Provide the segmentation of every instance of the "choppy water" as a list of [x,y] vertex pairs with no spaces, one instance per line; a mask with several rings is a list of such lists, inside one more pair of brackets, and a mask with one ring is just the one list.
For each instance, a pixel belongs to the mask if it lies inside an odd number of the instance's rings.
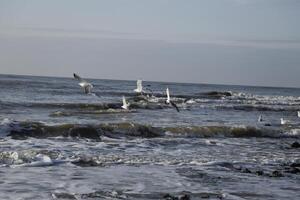
[[[154,96],[146,97],[136,96],[133,91],[136,86],[134,81],[89,80],[94,86],[94,95],[85,95],[74,79],[4,75],[0,75],[0,176],[0,199],[174,199],[178,198],[205,199],[300,199],[300,149],[290,147],[295,142],[300,140],[300,120],[297,116],[297,112],[300,108],[300,89],[230,86],[199,84],[188,84],[144,82],[154,92]],[[170,87],[171,97],[180,109],[179,114],[174,108],[164,104],[165,98],[164,89]],[[132,110],[128,111],[120,109],[123,94],[130,101]],[[286,125],[280,125],[280,117],[291,121]],[[264,122],[257,121],[259,115],[263,116]]]

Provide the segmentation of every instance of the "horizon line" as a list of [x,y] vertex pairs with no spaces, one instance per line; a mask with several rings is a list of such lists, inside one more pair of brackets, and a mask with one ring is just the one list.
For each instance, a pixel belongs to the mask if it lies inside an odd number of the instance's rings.
[[[177,81],[179,82],[172,81],[168,81],[150,80],[146,80],[142,79],[142,81],[148,82],[163,83],[179,84],[183,84],[208,85],[212,85],[231,86],[236,86],[249,87],[266,88],[270,88],[276,89],[274,88],[291,89],[300,89],[300,87],[292,86],[279,86],[259,85],[251,85],[245,84],[247,85],[236,84],[216,83],[211,83],[189,82],[185,82]],[[0,73],[0,76],[23,76],[32,77],[51,78],[66,78],[73,79],[73,76],[68,77],[68,76],[41,75],[25,74],[16,74],[4,73]],[[100,78],[95,78],[85,77],[85,79],[94,80],[102,80],[121,81],[137,81],[134,79],[120,79]]]

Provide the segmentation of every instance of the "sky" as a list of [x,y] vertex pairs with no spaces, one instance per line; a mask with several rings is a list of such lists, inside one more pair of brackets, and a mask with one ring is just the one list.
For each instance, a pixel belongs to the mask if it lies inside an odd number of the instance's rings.
[[300,0],[150,0],[37,0],[0,0],[0,74],[20,74],[46,76],[56,76],[71,77],[74,71],[84,77],[106,79],[134,80],[139,79],[156,81],[248,85],[294,87],[300,87]]

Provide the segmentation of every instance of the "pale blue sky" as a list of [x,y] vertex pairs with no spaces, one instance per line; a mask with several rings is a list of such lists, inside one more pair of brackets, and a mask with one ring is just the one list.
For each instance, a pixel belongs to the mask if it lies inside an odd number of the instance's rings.
[[78,72],[84,76],[96,78],[125,79],[135,79],[140,78],[148,80],[211,83],[238,84],[300,87],[300,12],[300,0],[139,0],[50,0],[28,0],[24,1],[10,0],[0,0],[0,73],[26,74],[60,76],[71,76],[73,72]]

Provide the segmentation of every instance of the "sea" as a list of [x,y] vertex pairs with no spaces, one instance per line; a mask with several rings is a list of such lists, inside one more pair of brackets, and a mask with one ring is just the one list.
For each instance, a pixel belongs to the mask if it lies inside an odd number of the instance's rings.
[[[176,83],[143,81],[144,93],[140,94],[135,93],[136,81],[85,79],[93,85],[92,94],[85,94],[71,74],[69,78],[5,75],[0,76],[0,199],[124,199],[143,200],[166,199],[170,200],[205,199],[230,199],[234,200],[251,199],[271,200],[276,199],[300,199],[300,119],[297,112],[300,111],[300,88],[284,88]],[[179,107],[179,112],[170,104],[166,104],[166,87],[170,90],[171,100]],[[130,104],[130,110],[121,109],[123,95]],[[281,117],[285,123],[281,124]]]

